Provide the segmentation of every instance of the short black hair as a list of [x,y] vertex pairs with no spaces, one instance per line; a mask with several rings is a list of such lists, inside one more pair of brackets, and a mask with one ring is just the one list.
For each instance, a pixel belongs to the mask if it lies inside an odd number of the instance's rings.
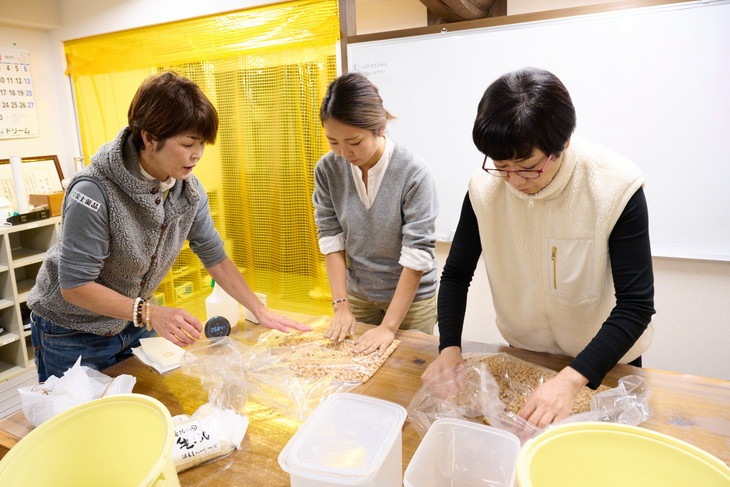
[[480,151],[494,160],[528,159],[536,148],[547,154],[560,155],[576,127],[576,114],[570,95],[561,81],[553,74],[545,70],[534,68],[525,68],[502,75],[487,88],[478,106],[478,110],[473,129],[473,141]]

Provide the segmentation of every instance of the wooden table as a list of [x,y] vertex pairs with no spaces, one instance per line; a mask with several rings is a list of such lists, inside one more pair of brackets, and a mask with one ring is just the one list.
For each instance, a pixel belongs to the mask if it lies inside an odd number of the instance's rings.
[[[641,369],[619,364],[609,374],[603,383],[613,388],[621,376],[636,374],[646,379],[653,393],[650,403],[652,417],[640,426],[670,435],[700,447],[725,461],[730,461],[730,383],[696,376]],[[300,424],[250,400],[246,407],[250,422],[241,450],[219,461],[183,472],[179,475],[181,486],[289,486],[289,475],[278,466],[278,454]],[[400,346],[371,379],[351,392],[386,399],[406,407],[421,384],[420,375],[437,355],[438,338],[414,331],[400,331],[397,337],[402,340]],[[129,373],[138,379],[133,392],[149,395],[158,399],[168,407],[172,415],[191,414],[208,399],[198,380],[183,374],[178,370],[161,375],[133,357],[103,371],[112,376]],[[532,352],[496,345],[469,343],[464,346],[464,352],[505,352],[534,363],[558,370],[566,365],[569,358]],[[20,411],[19,412],[0,422],[0,445],[12,446],[14,437],[22,437],[32,429]],[[406,422],[403,431],[403,463],[404,471],[421,440],[410,423]],[[260,331],[258,326],[246,323],[247,332],[236,329],[233,337],[246,342],[254,340]],[[312,317],[300,320],[315,325],[326,323],[326,317]],[[360,332],[368,325],[361,325]]]

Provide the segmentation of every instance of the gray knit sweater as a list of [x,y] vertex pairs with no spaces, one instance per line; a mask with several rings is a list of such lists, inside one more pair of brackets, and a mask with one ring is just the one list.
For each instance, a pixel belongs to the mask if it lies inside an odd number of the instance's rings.
[[[208,268],[226,258],[222,242],[212,223],[207,197],[195,176],[191,175],[185,180],[177,181],[163,201],[158,181],[145,181],[139,174],[139,162],[129,131],[125,127],[113,141],[106,144],[92,157],[92,163],[75,176],[69,185],[64,205],[85,205],[80,211],[64,211],[58,243],[49,250],[28,298],[28,305],[34,313],[63,327],[101,335],[117,334],[124,329],[128,321],[101,315],[66,302],[61,294],[61,281],[69,282],[65,274],[74,275],[76,281],[83,281],[84,276],[125,296],[149,298],[170,269],[185,241],[190,238],[192,248]],[[92,255],[96,252],[76,252],[72,259],[65,255],[83,244],[74,242],[82,238],[87,249],[96,249],[85,241],[91,238],[103,239],[102,255]],[[99,197],[90,197],[78,190],[83,187],[94,189]],[[88,227],[102,228],[96,234],[87,231]],[[81,267],[77,269],[60,268],[61,265]]]
[[[425,162],[396,142],[391,158],[372,206],[368,210],[359,198],[349,163],[332,152],[325,154],[316,165],[313,201],[315,208],[315,219],[320,238],[343,234],[348,265],[347,272],[347,282],[348,292],[371,301],[391,302],[403,268],[399,263],[401,248],[406,247],[425,251],[435,256],[435,221],[438,211],[438,203],[434,181]],[[436,289],[436,265],[424,273],[414,299],[421,300],[434,296]]]

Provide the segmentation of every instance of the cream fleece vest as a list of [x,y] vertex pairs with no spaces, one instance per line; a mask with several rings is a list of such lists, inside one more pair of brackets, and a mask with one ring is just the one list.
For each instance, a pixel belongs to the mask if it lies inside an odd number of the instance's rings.
[[[574,137],[569,147],[563,154],[561,166],[554,178],[544,189],[533,195],[523,194],[505,181],[478,170],[469,182],[469,194],[478,222],[483,255],[495,307],[497,327],[510,345],[524,349],[576,357],[597,333],[615,305],[614,289],[608,252],[609,235],[629,200],[643,184],[641,173],[633,163],[606,149]],[[651,341],[653,329],[651,324],[620,362],[629,362],[643,353]]]

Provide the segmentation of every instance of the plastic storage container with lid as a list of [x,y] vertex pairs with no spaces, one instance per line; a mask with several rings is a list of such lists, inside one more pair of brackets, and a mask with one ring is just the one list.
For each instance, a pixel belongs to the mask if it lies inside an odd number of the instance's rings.
[[280,454],[278,460],[282,469],[289,473],[292,487],[320,487],[343,486],[374,487],[398,487],[402,485],[402,444],[401,429],[406,417],[406,410],[400,405],[371,397],[349,393],[335,393],[327,397],[313,412],[292,437]]
[[518,457],[517,468],[517,479],[520,487],[682,487],[691,486],[714,487],[730,487],[730,468],[721,460],[694,446],[672,437],[640,427],[603,422],[597,423],[578,423],[555,426],[525,443]]
[[433,423],[422,440],[406,470],[404,478],[404,487],[431,487],[454,486],[485,487],[509,487],[513,485],[516,461],[520,447],[520,440],[514,434],[488,426],[454,418],[440,418]]

